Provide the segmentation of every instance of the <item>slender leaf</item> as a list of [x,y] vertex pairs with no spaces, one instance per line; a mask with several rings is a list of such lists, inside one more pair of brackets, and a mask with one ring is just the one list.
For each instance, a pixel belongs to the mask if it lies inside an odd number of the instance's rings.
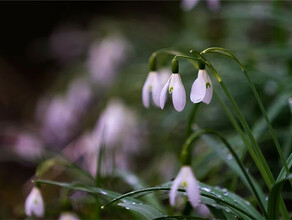
[[279,219],[279,211],[280,197],[282,189],[283,186],[286,181],[292,179],[292,174],[291,174],[284,179],[280,181],[275,183],[272,188],[269,194],[268,205],[268,215],[270,219]]

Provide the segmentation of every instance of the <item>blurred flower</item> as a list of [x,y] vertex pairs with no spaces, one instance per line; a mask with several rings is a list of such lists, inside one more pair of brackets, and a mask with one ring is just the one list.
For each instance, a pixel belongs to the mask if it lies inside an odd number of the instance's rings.
[[40,191],[37,187],[33,187],[33,188],[28,196],[25,201],[25,212],[27,216],[32,217],[43,217],[44,213],[44,202]]
[[95,127],[91,133],[87,133],[82,137],[80,146],[84,150],[85,162],[91,174],[95,176],[97,167],[97,160],[100,149],[103,145],[105,148],[103,152],[102,167],[102,173],[109,173],[115,166],[121,169],[128,169],[130,161],[128,157],[137,151],[138,141],[137,135],[138,131],[137,120],[134,112],[129,109],[119,100],[114,99],[109,102],[106,108],[102,113]]
[[211,101],[213,93],[213,88],[211,80],[206,70],[204,69],[205,70],[200,69],[198,73],[198,77],[197,78],[194,82],[192,86],[191,91],[190,98],[193,103],[198,103],[202,101],[203,102],[207,104],[209,104]]
[[175,200],[179,187],[183,187],[186,188],[186,191],[188,198],[189,201],[194,208],[198,206],[200,202],[200,193],[197,181],[194,175],[190,166],[183,166],[177,176],[172,185],[169,196],[170,198],[170,203],[173,207],[175,204]]
[[124,61],[127,56],[127,52],[129,51],[129,43],[122,38],[118,36],[111,36],[103,39],[99,44],[95,43],[90,47],[89,53],[89,57],[87,63],[88,67],[92,80],[96,83],[100,85],[109,85],[113,81],[115,76],[118,72],[118,69]]
[[199,204],[196,208],[196,210],[198,213],[199,214],[203,217],[206,218],[214,220],[212,219],[214,219],[210,212],[210,211],[206,205],[204,204]]
[[142,97],[143,105],[147,108],[149,108],[150,104],[150,93],[151,93],[154,104],[159,107],[160,97],[161,88],[162,88],[160,80],[158,76],[157,72],[151,71],[153,72],[149,72],[149,73],[143,87],[142,92]]
[[[197,4],[200,1],[198,0],[182,0],[181,5],[182,9],[186,11],[192,10]],[[205,2],[207,2],[209,9],[210,9],[214,11],[218,10],[220,6],[220,1],[218,0],[208,0]]]
[[165,105],[167,98],[167,91],[171,94],[172,92],[172,99],[174,107],[178,112],[182,111],[184,109],[186,102],[186,95],[185,90],[183,85],[179,74],[177,73],[173,73],[170,77],[167,82],[162,89],[160,97],[160,105],[161,109],[163,109]]
[[14,149],[17,154],[27,160],[32,160],[37,158],[41,156],[42,154],[43,148],[43,144],[39,138],[31,134],[27,133],[22,133],[18,135],[17,140],[15,144],[15,148]]
[[58,27],[52,34],[49,39],[49,43],[50,49],[52,56],[58,60],[62,63],[66,63],[74,60],[84,54],[88,45],[89,39],[89,34],[81,29],[77,26],[73,25],[65,25]]
[[60,215],[59,220],[79,220],[78,216],[75,214],[71,212],[64,212]]
[[51,144],[62,143],[66,142],[69,137],[75,132],[78,127],[79,120],[86,112],[92,99],[92,91],[90,87],[89,83],[86,79],[80,78],[75,80],[69,85],[69,89],[65,95],[57,95],[51,98],[52,99],[46,98],[40,100],[37,107],[37,117],[41,124],[42,128],[42,132],[45,139]]

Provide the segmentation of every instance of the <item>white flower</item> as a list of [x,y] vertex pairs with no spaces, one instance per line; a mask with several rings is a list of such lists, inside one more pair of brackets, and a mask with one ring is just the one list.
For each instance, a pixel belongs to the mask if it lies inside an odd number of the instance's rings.
[[190,98],[193,103],[198,103],[202,101],[203,102],[207,104],[209,104],[211,101],[213,93],[213,88],[211,80],[206,70],[205,69],[203,70],[200,69],[198,73],[198,77],[197,78],[194,82],[192,86],[191,91]]
[[[182,0],[181,5],[182,9],[185,11],[189,11],[191,10],[198,4],[199,0]],[[217,11],[220,7],[220,0],[209,0],[205,1],[207,2],[209,9],[211,9],[213,11]]]
[[32,216],[39,217],[43,217],[44,213],[44,202],[40,191],[37,187],[33,187],[32,191],[30,193],[26,199],[25,202],[25,212],[27,216],[32,217]]
[[184,187],[186,190],[187,195],[189,201],[194,208],[198,206],[200,202],[200,193],[197,181],[194,175],[190,166],[183,166],[177,176],[172,185],[169,196],[170,198],[170,203],[173,207],[175,204],[175,200],[179,187]]
[[142,97],[143,105],[147,108],[149,108],[150,104],[150,93],[151,91],[153,101],[155,105],[159,107],[160,101],[160,94],[162,86],[158,75],[157,72],[153,71],[150,71],[148,75],[144,84],[142,91]]
[[64,212],[60,215],[59,220],[79,220],[78,216],[75,214],[71,212]]
[[167,98],[167,90],[171,95],[172,93],[172,99],[174,107],[178,112],[182,111],[184,109],[186,102],[186,95],[185,90],[183,85],[179,74],[177,73],[173,73],[170,77],[167,82],[162,89],[160,96],[160,105],[161,109],[163,109],[165,105]]

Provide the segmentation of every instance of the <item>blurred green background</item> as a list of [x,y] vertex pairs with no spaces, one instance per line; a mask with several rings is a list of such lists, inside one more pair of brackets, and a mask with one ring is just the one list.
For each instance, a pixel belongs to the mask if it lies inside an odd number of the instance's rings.
[[[141,97],[142,88],[148,73],[148,59],[153,51],[163,48],[174,48],[187,53],[192,49],[199,51],[209,47],[216,46],[227,48],[234,53],[250,73],[273,124],[286,157],[291,153],[292,123],[288,100],[292,95],[292,1],[286,1],[219,1],[217,7],[206,1],[200,1],[190,10],[183,9],[181,1],[156,1],[78,2],[0,3],[0,14],[0,173],[0,218],[21,218],[25,216],[23,208],[24,201],[32,186],[30,180],[34,175],[37,166],[46,159],[62,153],[68,158],[91,172],[90,164],[95,164],[84,155],[88,144],[87,135],[98,129],[98,122],[107,106],[114,102],[113,112],[108,113],[114,125],[124,132],[116,131],[121,139],[113,141],[109,138],[108,154],[104,158],[104,179],[101,186],[123,193],[128,191],[132,188],[113,174],[118,168],[133,173],[143,181],[146,186],[152,186],[174,179],[180,167],[179,153],[184,142],[188,117],[193,105],[189,99],[190,88],[198,73],[188,61],[180,61],[180,71],[187,94],[187,105],[181,113],[176,112],[169,101],[163,111],[152,105],[149,110],[143,107]],[[228,86],[254,132],[275,176],[282,168],[275,148],[248,84],[238,66],[230,60],[213,55],[208,56]],[[205,183],[230,189],[246,198],[250,196],[241,182],[221,159],[225,156],[218,156],[218,151],[222,151],[222,146],[214,139],[202,139],[196,146],[193,168],[197,179]],[[201,104],[194,128],[209,127],[222,132],[231,142],[239,154],[245,149],[215,96],[209,105]],[[47,214],[50,218],[56,218],[60,211],[59,191],[52,187],[44,187],[43,193],[46,204]],[[57,164],[43,174],[42,178],[87,181],[73,173],[64,171]],[[93,204],[87,200],[81,205],[82,195],[72,195],[74,208],[80,217],[90,218],[91,214],[87,211]],[[104,218],[133,218],[125,210],[117,212],[106,211],[100,215]],[[259,182],[263,183],[251,159],[247,154],[244,158],[244,163]],[[160,56],[158,68],[170,68],[171,56]],[[287,187],[284,197],[287,207],[292,207],[292,191]],[[214,77],[211,76],[215,90],[226,100]],[[163,198],[165,209],[169,209],[167,198]]]

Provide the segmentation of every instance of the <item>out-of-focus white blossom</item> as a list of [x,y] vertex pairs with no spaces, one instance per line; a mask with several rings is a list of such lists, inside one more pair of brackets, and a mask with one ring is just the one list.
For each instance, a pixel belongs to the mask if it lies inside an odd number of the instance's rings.
[[[188,11],[192,10],[197,4],[198,4],[199,0],[182,0],[181,2],[181,6],[183,10]],[[220,7],[220,0],[207,0],[204,2],[207,2],[209,9],[213,11],[217,11]]]
[[47,142],[52,143],[61,143],[66,142],[69,137],[74,133],[77,126],[81,117],[85,114],[92,99],[92,91],[90,87],[89,82],[85,79],[80,78],[75,80],[71,83],[67,92],[65,95],[59,95],[55,96],[50,99],[46,98],[40,101],[37,107],[37,117],[41,124],[41,129],[44,137]]
[[78,216],[75,214],[71,212],[64,212],[60,215],[59,220],[79,220]]
[[160,94],[162,87],[159,77],[156,71],[151,71],[153,72],[149,72],[149,73],[144,84],[142,91],[142,99],[144,107],[149,108],[150,104],[150,97],[152,94],[152,99],[155,105],[159,107],[160,103]]
[[207,206],[204,204],[199,204],[196,208],[195,210],[197,211],[199,215],[205,218],[211,219],[214,220],[214,218],[211,213]]
[[40,191],[37,187],[33,187],[33,188],[28,196],[25,201],[25,212],[27,216],[32,217],[43,217],[44,215],[44,202]]
[[41,140],[37,137],[32,134],[25,132],[24,133],[20,133],[17,137],[16,143],[15,143],[14,147],[14,151],[21,157],[22,157],[27,160],[32,160],[38,158],[42,155],[43,148],[43,144]]
[[110,172],[114,167],[118,167],[120,169],[127,169],[129,166],[129,156],[133,155],[137,150],[138,142],[137,134],[138,130],[137,121],[135,113],[124,105],[120,100],[115,99],[110,101],[106,108],[101,114],[97,123],[92,132],[84,135],[79,141],[78,146],[82,148],[85,159],[86,167],[92,175],[95,175],[97,170],[97,162],[98,155],[102,146],[104,147],[101,168],[103,174]]
[[99,43],[95,43],[90,47],[88,60],[87,63],[90,75],[92,80],[96,83],[103,86],[108,85],[111,83],[118,72],[118,69],[125,60],[127,56],[129,49],[129,43],[125,41],[122,37],[118,36],[110,36],[105,38]]
[[74,60],[84,54],[88,45],[89,39],[89,34],[85,31],[84,31],[75,25],[65,25],[58,27],[52,34],[49,39],[49,48],[52,56],[62,63],[66,63]]

